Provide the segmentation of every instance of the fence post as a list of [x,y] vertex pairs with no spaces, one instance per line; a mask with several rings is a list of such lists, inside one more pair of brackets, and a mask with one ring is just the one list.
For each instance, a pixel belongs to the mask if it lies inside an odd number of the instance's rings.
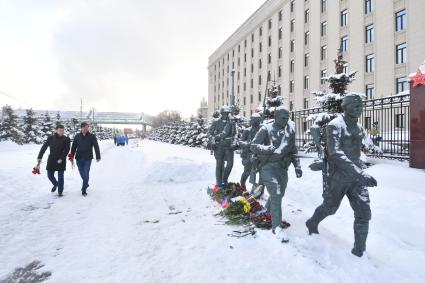
[[410,76],[411,110],[410,118],[411,126],[411,130],[410,163],[410,167],[414,168],[425,169],[425,65],[421,65],[424,66],[418,70],[416,74]]

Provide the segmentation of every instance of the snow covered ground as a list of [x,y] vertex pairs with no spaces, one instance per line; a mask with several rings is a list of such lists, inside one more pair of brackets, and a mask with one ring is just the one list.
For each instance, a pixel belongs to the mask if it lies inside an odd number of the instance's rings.
[[[0,144],[0,281],[11,276],[15,269],[39,261],[43,268],[33,268],[35,273],[52,272],[47,282],[423,282],[425,277],[425,171],[410,169],[406,164],[395,161],[371,160],[376,164],[367,170],[378,180],[379,188],[370,189],[373,216],[371,223],[367,255],[362,258],[351,256],[353,214],[346,199],[337,214],[324,221],[320,227],[320,235],[308,236],[304,223],[321,201],[321,172],[311,172],[307,167],[312,158],[302,158],[303,179],[296,179],[292,167],[284,206],[285,217],[293,226],[286,231],[291,240],[289,244],[281,244],[267,231],[259,231],[255,237],[233,238],[226,236],[237,228],[224,225],[220,219],[214,216],[220,209],[206,194],[206,189],[214,180],[214,158],[205,150],[148,141],[139,143],[117,148],[110,142],[101,142],[102,162],[93,164],[88,198],[81,197],[79,171],[68,168],[65,177],[65,197],[59,199],[49,192],[51,187],[43,168],[41,176],[33,176],[31,172],[39,147],[31,145],[21,147],[7,143]],[[237,181],[242,170],[238,156],[230,179]]]

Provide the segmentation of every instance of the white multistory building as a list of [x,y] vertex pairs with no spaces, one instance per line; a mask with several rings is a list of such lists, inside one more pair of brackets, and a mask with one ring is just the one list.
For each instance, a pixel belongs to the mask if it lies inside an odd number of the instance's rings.
[[292,110],[297,110],[316,106],[311,91],[328,89],[321,78],[335,71],[333,61],[337,55],[337,51],[340,47],[347,62],[347,72],[358,71],[356,79],[350,86],[350,91],[363,92],[370,98],[375,98],[393,95],[406,91],[409,87],[407,80],[409,74],[415,71],[425,58],[425,0],[268,0],[252,15],[209,57],[208,72],[209,89],[208,102],[208,115],[222,105],[230,104],[232,91],[232,70],[234,70],[234,89],[235,97],[242,107],[241,113],[248,118],[263,100],[268,79],[276,80],[281,87],[285,105]]

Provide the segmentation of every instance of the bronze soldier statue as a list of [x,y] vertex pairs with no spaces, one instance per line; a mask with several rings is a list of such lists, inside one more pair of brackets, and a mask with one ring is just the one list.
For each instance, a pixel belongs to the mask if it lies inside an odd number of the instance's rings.
[[251,142],[260,128],[261,121],[261,117],[257,112],[251,115],[250,127],[244,129],[241,137],[239,141],[239,145],[241,149],[241,154],[240,154],[242,161],[242,165],[244,166],[244,170],[241,176],[240,183],[242,187],[246,188],[246,182],[251,173],[252,167],[252,152],[250,148]]
[[231,172],[233,166],[234,156],[234,148],[233,150],[234,142],[234,126],[229,116],[231,111],[231,109],[227,106],[223,106],[220,110],[220,117],[213,120],[213,121],[208,131],[209,142],[211,148],[214,152],[214,156],[216,160],[216,185],[223,186],[227,185],[229,176]]
[[251,149],[256,155],[260,162],[259,168],[260,172],[260,178],[265,185],[270,195],[269,201],[272,220],[272,231],[283,243],[288,241],[281,226],[282,220],[282,199],[285,193],[288,180],[287,170],[291,163],[294,165],[298,179],[302,176],[302,172],[297,154],[297,149],[295,145],[295,130],[294,123],[289,120],[289,112],[284,106],[278,106],[274,112],[274,120],[270,120],[261,127],[251,144]]
[[339,207],[344,196],[348,198],[351,206],[354,211],[354,236],[355,240],[352,252],[355,255],[361,257],[366,248],[366,242],[371,214],[369,194],[366,187],[373,187],[377,186],[377,182],[374,178],[363,171],[364,167],[360,159],[362,145],[362,141],[365,135],[364,129],[358,124],[358,120],[362,113],[363,105],[361,97],[356,94],[349,94],[343,98],[342,105],[344,113],[331,121],[326,128],[326,146],[328,161],[327,189],[323,193],[323,203],[315,210],[314,214],[306,223],[309,234],[318,233],[318,226],[320,222],[328,216],[335,214]]

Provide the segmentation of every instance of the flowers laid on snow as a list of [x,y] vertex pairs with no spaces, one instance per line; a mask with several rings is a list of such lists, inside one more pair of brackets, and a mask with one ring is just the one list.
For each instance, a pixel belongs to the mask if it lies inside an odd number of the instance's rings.
[[247,225],[252,224],[261,229],[271,229],[271,215],[265,211],[267,210],[262,206],[258,200],[254,198],[251,194],[238,183],[229,183],[227,186],[221,187],[217,185],[208,191],[209,195],[224,209],[219,214],[227,219],[226,224],[237,225]]

